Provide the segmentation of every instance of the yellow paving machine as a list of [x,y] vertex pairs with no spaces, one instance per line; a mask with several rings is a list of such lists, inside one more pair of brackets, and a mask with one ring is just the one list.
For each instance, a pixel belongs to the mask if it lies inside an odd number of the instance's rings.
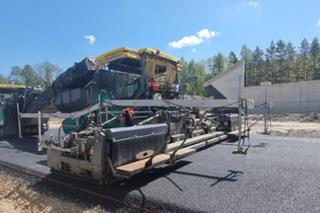
[[[109,183],[120,179],[127,178],[160,165],[168,165],[199,150],[226,139],[230,133],[241,127],[241,111],[245,105],[241,101],[225,100],[221,101],[211,100],[183,100],[179,98],[181,93],[179,76],[183,70],[179,60],[157,49],[146,48],[138,50],[126,48],[119,48],[103,54],[95,58],[86,58],[80,62],[75,64],[63,73],[47,88],[41,91],[30,88],[13,88],[14,94],[9,96],[0,91],[4,98],[0,106],[0,132],[3,137],[8,135],[25,136],[27,127],[33,129],[29,132],[38,135],[39,147],[47,149],[48,165],[53,171],[91,179],[104,183]],[[59,117],[63,119],[62,125],[58,130],[58,134],[49,138],[42,138],[42,134],[47,128],[47,120],[53,117]],[[9,135],[8,129],[8,119],[15,125]],[[8,114],[8,109],[12,114]]]

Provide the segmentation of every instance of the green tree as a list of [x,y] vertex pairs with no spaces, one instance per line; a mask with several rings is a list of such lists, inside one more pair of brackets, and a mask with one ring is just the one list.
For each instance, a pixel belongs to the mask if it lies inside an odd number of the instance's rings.
[[21,73],[22,79],[24,84],[29,86],[37,86],[42,85],[42,81],[41,78],[34,68],[30,65],[28,64],[24,66]]
[[215,57],[214,55],[213,62],[213,69],[212,76],[214,76],[218,74],[224,70],[225,68],[226,59],[225,58],[223,54],[222,53],[218,53]]
[[40,77],[41,78],[42,86],[46,88],[52,84],[52,83],[59,74],[61,74],[62,70],[61,68],[47,61],[38,65],[37,66]]
[[22,69],[18,66],[13,66],[11,69],[11,70],[10,74],[8,78],[10,82],[17,84],[22,84],[23,82],[22,73]]
[[288,69],[287,72],[287,78],[289,82],[291,82],[295,81],[296,77],[296,52],[295,48],[291,42],[288,42],[286,46],[286,65]]
[[183,66],[183,68],[181,74],[181,85],[182,93],[185,94],[186,94],[187,89],[188,75],[188,62],[183,59],[185,58],[181,58],[180,61],[180,62]]
[[295,48],[291,42],[288,42],[286,46],[286,58],[290,60],[293,60],[296,54]]
[[193,60],[191,60],[187,65],[185,73],[186,77],[185,78],[185,94],[191,95],[191,96],[195,95],[196,92],[194,86],[195,81],[197,80],[195,74],[195,61]]
[[265,68],[266,76],[268,76],[267,80],[272,82],[273,83],[277,82],[276,81],[276,69],[275,60],[276,56],[275,54],[276,50],[276,46],[274,42],[275,41],[271,41],[270,45],[269,46],[266,50],[265,52],[267,53],[265,55],[266,59]]
[[312,76],[312,80],[316,80],[320,79],[320,47],[319,42],[317,37],[314,37],[311,43],[310,50],[310,71]]
[[208,73],[205,68],[205,66],[201,63],[197,63],[193,60],[192,59],[189,63],[183,60],[181,60],[184,65],[184,67],[182,73],[183,84],[184,94],[193,96],[196,95],[204,96],[205,95],[205,91],[203,87],[203,83],[209,79],[209,77]]
[[214,70],[213,61],[213,57],[209,57],[206,61],[206,65],[208,73],[211,73],[209,74],[213,77]]
[[8,81],[9,81],[16,84],[22,84],[30,86],[39,86],[45,88],[49,86],[53,81],[62,71],[62,69],[57,66],[46,61],[47,62],[40,63],[34,66],[32,66],[28,64],[21,68],[18,66],[13,66],[11,69],[10,76],[9,74]]
[[38,74],[33,68],[31,65],[27,64],[21,69],[20,67],[16,66],[12,67],[9,79],[14,83],[28,85],[32,86],[36,86],[41,85],[41,79],[40,79]]
[[8,83],[7,79],[6,78],[4,75],[0,74],[0,83]]
[[228,66],[230,66],[236,64],[238,61],[238,59],[236,55],[233,51],[231,51],[228,56]]
[[203,83],[209,79],[209,76],[205,69],[205,68],[202,64],[198,63],[196,63],[195,66],[195,73],[196,79],[195,86],[196,94],[201,96],[205,96],[205,91],[203,85]]
[[310,45],[308,41],[304,38],[301,43],[300,46],[300,56],[298,60],[299,64],[298,62],[299,69],[297,70],[301,70],[297,74],[298,79],[296,80],[310,80],[312,79],[312,75],[310,71],[310,63],[309,59]]
[[300,53],[302,57],[308,57],[308,56],[310,49],[310,45],[306,38],[304,38],[301,43],[300,46]]
[[253,57],[252,61],[253,67],[253,71],[255,75],[255,80],[254,78],[253,83],[254,85],[258,85],[261,83],[259,82],[265,81],[266,75],[265,77],[264,66],[264,54],[263,50],[260,49],[258,45],[253,52],[252,57]]
[[[316,80],[320,79],[320,44],[318,38],[314,37],[310,45],[307,39],[302,40],[298,48],[294,47],[292,43],[279,39],[277,42],[271,41],[269,46],[264,51],[257,47],[253,52],[245,45],[242,46],[240,54],[245,63],[245,85],[258,85],[262,81],[270,81],[274,83],[291,82],[305,80]],[[210,64],[209,69],[213,76],[220,72],[237,61],[236,56],[232,50],[226,59],[222,60],[222,55],[216,55],[213,59],[209,58]]]
[[243,62],[244,60],[245,66],[245,84],[246,86],[250,86],[253,85],[254,73],[252,61],[253,61],[252,52],[246,45],[243,45],[241,49],[240,55],[241,55]]
[[275,65],[276,75],[276,79],[275,83],[281,83],[286,82],[288,81],[287,76],[288,76],[286,72],[288,71],[288,67],[287,69],[285,62],[286,52],[286,44],[283,40],[279,39],[276,43],[275,55],[276,59]]
[[270,61],[271,63],[275,58],[276,46],[274,42],[275,41],[271,41],[270,45],[269,46],[266,50],[266,59]]
[[310,50],[310,54],[312,57],[316,57],[320,55],[320,47],[319,42],[317,37],[313,38],[313,39],[311,43]]

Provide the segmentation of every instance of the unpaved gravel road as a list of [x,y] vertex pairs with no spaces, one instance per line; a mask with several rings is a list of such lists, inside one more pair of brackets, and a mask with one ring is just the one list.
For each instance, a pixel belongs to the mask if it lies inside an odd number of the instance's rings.
[[[285,121],[271,121],[271,125],[269,121],[268,124],[268,133],[266,134],[273,136],[282,136],[297,137],[316,138],[320,138],[320,123],[310,122]],[[251,128],[251,133],[256,134],[262,134],[264,131],[264,123],[263,121],[259,121],[258,123]],[[251,124],[255,121],[250,121]]]
[[[308,113],[306,114],[289,114],[275,115],[271,115],[267,123],[268,129],[268,135],[275,136],[303,137],[310,138],[320,138],[320,115],[317,113]],[[264,132],[264,121],[262,120],[256,123],[251,129],[251,133],[256,134],[260,134]],[[262,117],[264,115],[249,115],[249,121],[251,124]]]

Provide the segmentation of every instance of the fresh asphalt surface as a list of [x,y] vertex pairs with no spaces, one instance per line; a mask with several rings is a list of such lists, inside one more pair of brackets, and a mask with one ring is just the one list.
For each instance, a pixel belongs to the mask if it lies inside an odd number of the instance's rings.
[[[150,174],[142,175],[122,184],[115,184],[105,187],[92,186],[86,183],[88,188],[123,201],[157,211],[234,212],[320,212],[320,139],[292,138],[287,137],[253,136],[250,138],[251,146],[247,155],[235,155],[231,153],[236,149],[236,144],[226,142],[211,147],[179,161],[174,168],[157,169]],[[29,146],[24,145],[22,141],[0,141],[0,160],[14,163],[19,162],[28,167],[35,168],[48,172],[44,162],[45,157],[44,153],[39,154],[29,147],[36,149],[36,142]]]

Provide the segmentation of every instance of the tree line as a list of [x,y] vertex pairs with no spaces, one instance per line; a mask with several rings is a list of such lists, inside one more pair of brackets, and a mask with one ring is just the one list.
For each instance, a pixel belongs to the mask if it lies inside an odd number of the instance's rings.
[[[269,46],[263,50],[257,45],[253,50],[244,45],[243,44],[239,55],[245,64],[245,86],[253,86],[260,85],[261,82],[268,81],[273,84],[293,82],[315,80],[320,80],[320,47],[318,38],[314,37],[310,42],[304,38],[296,48],[291,42],[287,42],[281,39],[276,41],[271,41]],[[199,62],[192,60],[189,63],[182,58],[181,60],[184,66],[182,74],[182,85],[185,94],[194,95],[206,95],[206,91],[201,86],[205,81],[217,75],[225,70],[239,61],[237,56],[233,50],[226,56],[220,53]]]
[[43,88],[45,88],[49,86],[60,73],[62,73],[62,69],[58,66],[47,61],[45,62],[34,65],[27,64],[22,67],[17,66],[13,66],[9,75],[7,76],[0,74],[0,83],[4,83],[19,84],[29,86],[39,86]]
[[[277,42],[271,41],[269,46],[263,50],[258,46],[253,50],[244,45],[241,48],[239,56],[245,63],[245,86],[251,86],[260,85],[260,82],[269,81],[274,84],[281,83],[315,80],[320,80],[320,47],[318,38],[314,37],[311,42],[304,38],[297,48],[290,42],[286,42],[280,38]],[[181,62],[184,66],[181,77],[182,87],[184,94],[193,95],[198,95],[205,96],[206,92],[202,85],[206,81],[222,72],[239,61],[236,53],[232,51],[226,56],[220,53],[199,62],[193,60],[187,61],[182,58]],[[0,83],[11,83],[29,85],[39,85],[44,88],[50,85],[55,78],[62,72],[62,69],[55,65],[48,62],[44,62],[33,66],[28,64],[22,67],[14,66],[8,76],[4,76],[0,74]]]
[[[240,54],[241,59],[245,61],[245,86],[251,86],[260,85],[261,82],[265,81],[269,81],[275,84],[301,81],[318,80],[320,79],[320,47],[318,38],[314,37],[310,43],[305,37],[297,48],[290,42],[286,42],[280,38],[277,42],[271,41],[269,46],[264,50],[257,46],[253,51],[245,45],[242,46]],[[231,51],[227,58],[221,52],[203,63],[207,65],[209,74],[213,76],[221,72],[231,65],[238,61],[237,57],[233,51]]]

